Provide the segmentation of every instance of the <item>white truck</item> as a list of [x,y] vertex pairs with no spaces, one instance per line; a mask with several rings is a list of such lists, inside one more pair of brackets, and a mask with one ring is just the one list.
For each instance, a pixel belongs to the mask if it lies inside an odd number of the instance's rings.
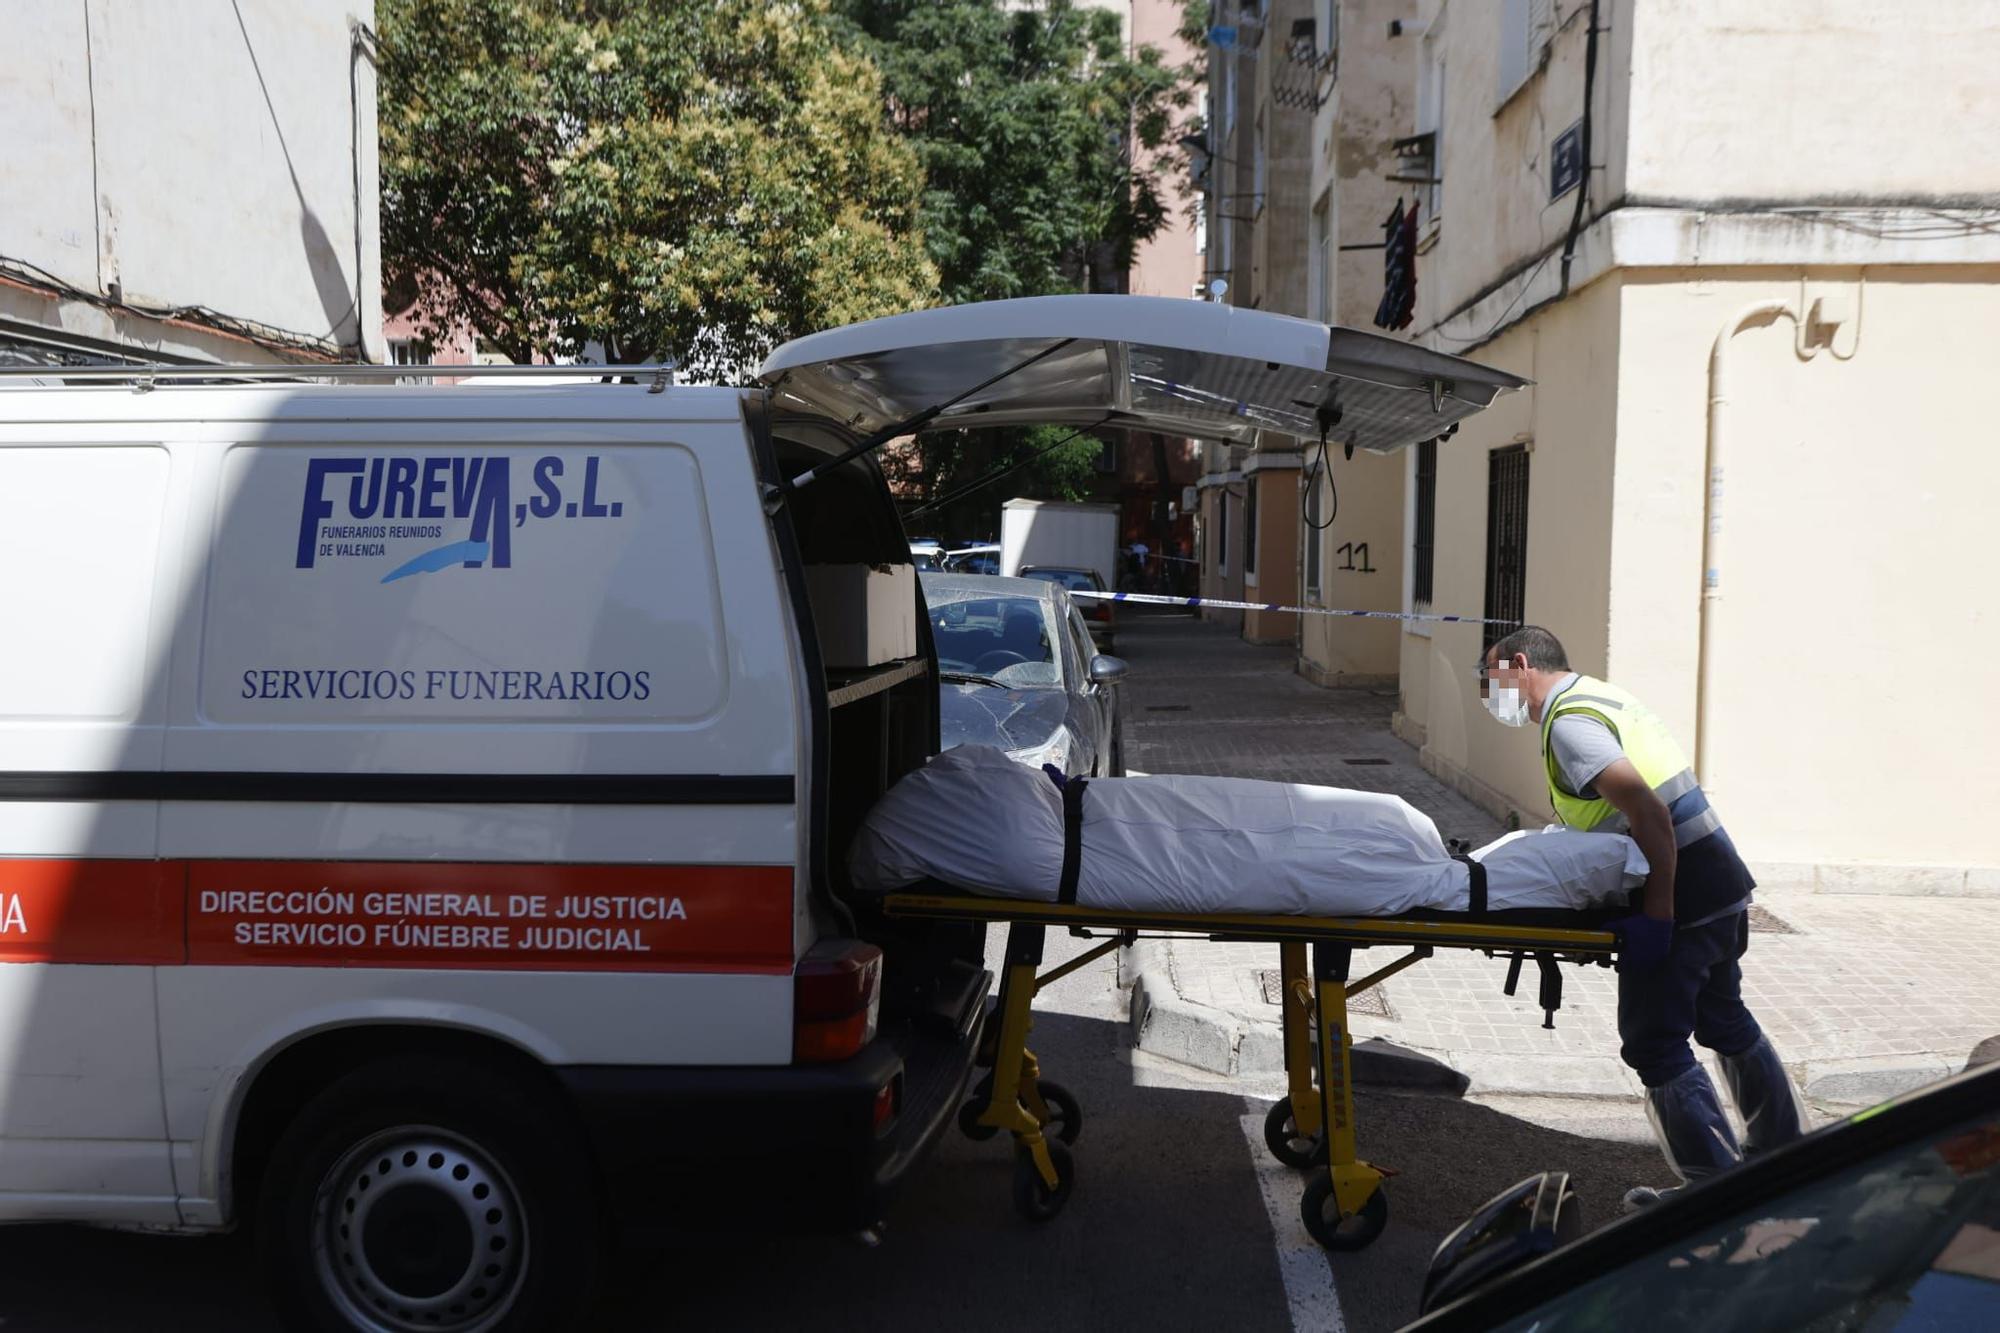
[[1036,566],[1095,569],[1104,580],[1105,589],[1116,589],[1119,509],[1117,505],[1016,499],[1006,501],[1003,507],[1001,541],[1001,575],[1014,578],[1024,568]]

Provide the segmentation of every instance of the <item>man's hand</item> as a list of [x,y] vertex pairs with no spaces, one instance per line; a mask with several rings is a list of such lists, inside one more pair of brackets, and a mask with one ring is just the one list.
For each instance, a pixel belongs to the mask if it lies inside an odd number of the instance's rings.
[[1670,949],[1674,928],[1672,920],[1660,921],[1646,912],[1611,921],[1606,928],[1619,940],[1620,950],[1617,966],[1619,971],[1643,972],[1658,967],[1665,961]]
[[1628,759],[1616,760],[1593,780],[1598,793],[1625,815],[1631,836],[1649,861],[1649,875],[1644,887],[1643,908],[1645,915],[1670,927],[1674,917],[1674,883],[1677,861],[1671,812]]

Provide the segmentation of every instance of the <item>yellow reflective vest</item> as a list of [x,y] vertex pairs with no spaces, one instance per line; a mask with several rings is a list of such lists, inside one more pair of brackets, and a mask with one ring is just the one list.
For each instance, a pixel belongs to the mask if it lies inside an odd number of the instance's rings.
[[1587,831],[1624,832],[1626,820],[1610,801],[1567,793],[1551,744],[1552,727],[1558,716],[1587,715],[1608,727],[1635,768],[1670,810],[1675,820],[1676,847],[1684,847],[1716,831],[1721,825],[1700,789],[1685,755],[1658,715],[1633,695],[1605,681],[1580,675],[1566,688],[1546,701],[1541,726],[1541,745],[1551,801],[1559,820],[1566,826]]

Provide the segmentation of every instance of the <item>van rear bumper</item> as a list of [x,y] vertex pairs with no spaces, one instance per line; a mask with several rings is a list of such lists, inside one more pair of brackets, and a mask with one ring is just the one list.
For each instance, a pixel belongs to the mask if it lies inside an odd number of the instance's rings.
[[[613,1221],[632,1231],[704,1229],[723,1219],[754,1221],[760,1228],[857,1229],[875,1225],[895,1187],[953,1119],[969,1080],[985,1021],[985,1005],[977,1005],[966,1030],[952,1034],[911,1024],[879,1037],[852,1059],[835,1064],[774,1067],[693,1067],[565,1066],[554,1070],[568,1090],[593,1144]],[[894,1083],[899,1112],[881,1134],[873,1128],[878,1092]]]

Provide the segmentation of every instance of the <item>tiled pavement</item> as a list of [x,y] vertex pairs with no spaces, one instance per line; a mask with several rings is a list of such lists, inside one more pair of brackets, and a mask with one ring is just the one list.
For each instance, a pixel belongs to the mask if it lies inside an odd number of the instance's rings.
[[[1745,969],[1745,998],[1814,1100],[1834,1104],[1864,1101],[1954,1072],[1979,1043],[2000,1031],[2000,903],[1993,900],[1762,892]],[[1226,631],[1191,619],[1134,617],[1120,625],[1120,649],[1133,666],[1125,694],[1127,763],[1132,771],[1242,776],[1398,793],[1432,815],[1444,835],[1483,843],[1503,831],[1495,820],[1420,769],[1415,751],[1388,732],[1394,694],[1318,688],[1293,673],[1291,649],[1250,647]],[[1449,949],[1381,984],[1379,997],[1358,997],[1352,1025],[1356,1038],[1381,1037],[1433,1054],[1472,1076],[1475,1090],[1593,1094],[1637,1093],[1638,1085],[1617,1059],[1614,976],[1608,969],[1565,967],[1564,1005],[1552,1030],[1543,1028],[1534,967],[1525,968],[1516,998],[1502,994],[1505,962]],[[1269,1031],[1278,1018],[1262,974],[1277,966],[1275,946],[1176,942],[1149,955],[1167,971],[1174,993],[1227,1027],[1244,1063],[1271,1058]],[[1371,970],[1391,956],[1381,952],[1357,959],[1357,971]]]

